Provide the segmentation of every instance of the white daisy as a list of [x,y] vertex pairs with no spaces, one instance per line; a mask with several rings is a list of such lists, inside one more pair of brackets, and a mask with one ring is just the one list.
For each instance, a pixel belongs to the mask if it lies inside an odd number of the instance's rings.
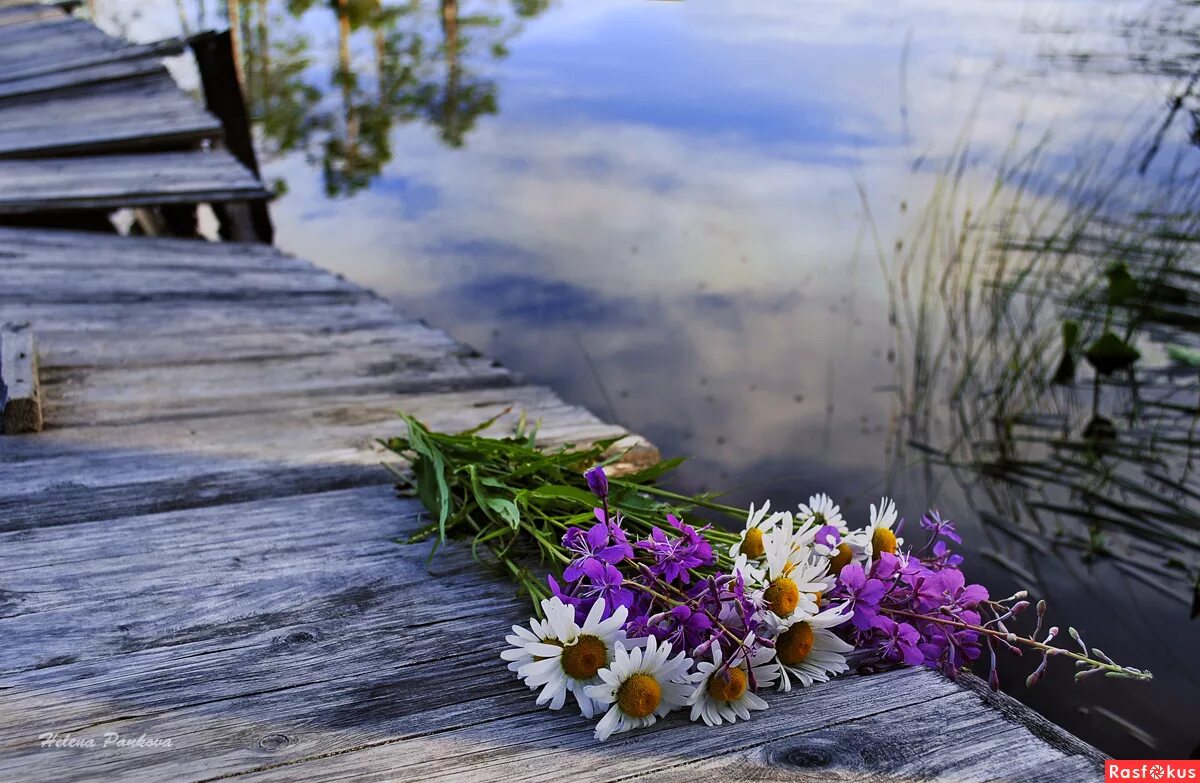
[[779,676],[779,667],[774,661],[774,650],[763,647],[758,648],[751,657],[749,664],[744,660],[727,668],[722,667],[722,653],[720,644],[712,646],[712,662],[704,661],[697,664],[697,670],[692,679],[696,684],[687,702],[691,707],[690,717],[693,721],[701,719],[709,726],[716,726],[726,722],[734,723],[738,717],[749,720],[751,710],[765,710],[768,704],[750,689],[749,673],[752,669],[755,685],[759,688],[769,687]]
[[588,686],[586,694],[601,707],[609,705],[607,712],[595,728],[595,739],[603,741],[613,734],[651,725],[672,710],[685,705],[692,688],[688,680],[692,662],[683,652],[670,659],[672,649],[669,642],[657,643],[655,637],[649,637],[644,647],[627,650],[624,644],[618,643],[613,661],[609,667],[599,672],[601,684]]
[[730,547],[729,556],[734,559],[743,556],[751,560],[756,560],[762,558],[764,552],[763,539],[764,535],[775,529],[783,518],[784,512],[769,513],[770,507],[770,500],[763,502],[762,507],[756,510],[752,504],[747,519],[738,541]]
[[844,655],[855,648],[836,636],[830,629],[847,621],[852,613],[849,604],[841,604],[826,609],[817,614],[790,624],[775,637],[775,653],[780,672],[779,689],[785,691],[791,691],[793,677],[804,688],[816,682],[826,682],[833,676],[849,669]]
[[543,643],[558,644],[548,624],[544,621],[536,618],[530,618],[529,628],[516,625],[512,626],[513,633],[505,637],[507,641],[512,647],[501,652],[501,658],[509,662],[507,669],[515,673],[525,664],[532,662],[538,658],[527,648],[531,643]]
[[750,561],[745,554],[739,554],[734,560],[731,570],[731,574],[735,575],[740,574],[745,585],[751,586],[760,584],[765,578],[766,572],[761,563]]
[[840,507],[835,504],[830,496],[822,493],[809,497],[809,504],[800,504],[797,518],[806,524],[814,524],[819,528],[826,525],[836,526],[840,533],[845,533],[848,528],[840,512]]
[[543,601],[541,605],[546,616],[541,628],[548,636],[533,642],[523,637],[514,642],[509,636],[510,643],[525,642],[521,645],[530,658],[518,667],[517,674],[532,689],[542,688],[536,704],[548,704],[551,709],[559,709],[564,705],[567,691],[573,694],[584,717],[592,717],[596,706],[586,693],[586,687],[600,683],[599,672],[613,661],[617,646],[627,641],[623,627],[628,610],[621,606],[607,620],[601,620],[604,610],[604,599],[596,600],[581,627],[576,621],[573,607],[555,597]]
[[878,509],[873,503],[870,507],[871,516],[869,526],[865,529],[861,543],[868,561],[882,552],[887,552],[895,554],[903,543],[903,539],[896,536],[894,528],[898,518],[898,513],[895,503],[891,500],[885,497],[880,500]]
[[796,546],[797,535],[791,535],[786,525],[766,538],[766,566],[762,589],[756,597],[762,606],[779,619],[784,620],[816,614],[821,596],[832,587],[834,583],[828,572],[828,560],[811,558],[811,538],[806,543]]

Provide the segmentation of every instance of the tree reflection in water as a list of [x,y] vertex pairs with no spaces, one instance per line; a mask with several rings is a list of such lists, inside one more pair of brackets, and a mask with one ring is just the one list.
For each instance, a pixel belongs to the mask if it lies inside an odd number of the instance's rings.
[[[396,123],[423,122],[435,128],[440,140],[449,147],[462,147],[481,116],[496,114],[499,106],[496,81],[484,73],[488,65],[507,56],[509,41],[520,32],[522,23],[547,9],[549,0],[515,0],[499,13],[478,13],[459,0],[414,1],[388,6],[377,0],[290,0],[279,10],[266,0],[227,4],[231,27],[237,31],[245,93],[258,132],[260,153],[268,159],[301,150],[322,170],[325,193],[331,197],[348,196],[367,188],[391,159],[390,133]],[[327,83],[322,83],[311,35],[289,28],[286,35],[271,35],[282,23],[335,24],[337,52]],[[361,58],[360,45],[368,43],[370,54]]]

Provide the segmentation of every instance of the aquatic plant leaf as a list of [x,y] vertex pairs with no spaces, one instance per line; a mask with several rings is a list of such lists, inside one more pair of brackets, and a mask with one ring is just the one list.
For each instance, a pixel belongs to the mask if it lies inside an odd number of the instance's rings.
[[1064,351],[1071,352],[1077,347],[1080,333],[1080,326],[1078,322],[1070,319],[1065,319],[1062,323],[1062,338]]
[[1139,295],[1139,287],[1137,281],[1130,273],[1128,268],[1124,262],[1113,262],[1105,272],[1109,283],[1108,296],[1110,305],[1126,305],[1137,299]]
[[1170,344],[1165,347],[1166,352],[1171,360],[1178,364],[1193,367],[1200,367],[1200,349],[1191,348],[1179,345]]
[[1069,352],[1064,354],[1052,379],[1052,383],[1060,385],[1070,385],[1074,380],[1076,369],[1076,364],[1073,357]]
[[1130,368],[1140,357],[1140,352],[1110,331],[1108,331],[1091,345],[1086,351],[1085,356],[1089,363],[1100,373],[1104,375],[1109,375],[1118,370]]

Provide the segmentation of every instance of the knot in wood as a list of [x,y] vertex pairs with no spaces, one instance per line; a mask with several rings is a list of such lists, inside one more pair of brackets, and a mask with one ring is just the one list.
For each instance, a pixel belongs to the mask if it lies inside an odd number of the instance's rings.
[[298,645],[315,642],[321,639],[321,635],[319,631],[307,629],[299,629],[290,632],[284,636],[282,641],[288,645]]
[[260,749],[269,752],[276,752],[294,743],[294,738],[288,735],[280,733],[273,733],[265,736],[258,742]]

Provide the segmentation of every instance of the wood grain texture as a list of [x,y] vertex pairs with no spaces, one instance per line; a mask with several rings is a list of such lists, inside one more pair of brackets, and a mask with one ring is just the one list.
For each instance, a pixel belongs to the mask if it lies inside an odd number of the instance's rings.
[[0,27],[24,25],[28,23],[54,19],[63,15],[62,9],[52,6],[44,6],[37,4],[26,4],[0,8]]
[[32,102],[59,95],[78,93],[106,83],[140,79],[165,74],[165,69],[156,58],[145,58],[101,64],[93,67],[60,71],[8,81],[0,82],[0,106],[26,105]]
[[36,344],[33,330],[28,323],[20,324],[11,323],[0,325],[0,434],[13,435],[36,433],[42,430],[44,421]]
[[237,201],[269,198],[269,191],[225,151],[215,150],[177,153],[158,153],[143,155],[116,155],[51,159],[0,161],[0,180],[6,184],[0,195],[0,215],[24,214],[47,210],[108,209],[121,207],[181,203]]
[[152,75],[98,86],[86,92],[63,96],[45,96],[35,104],[0,105],[0,159],[150,150],[183,145],[192,146],[202,140],[219,137],[221,130],[219,122],[179,90],[164,71]]

